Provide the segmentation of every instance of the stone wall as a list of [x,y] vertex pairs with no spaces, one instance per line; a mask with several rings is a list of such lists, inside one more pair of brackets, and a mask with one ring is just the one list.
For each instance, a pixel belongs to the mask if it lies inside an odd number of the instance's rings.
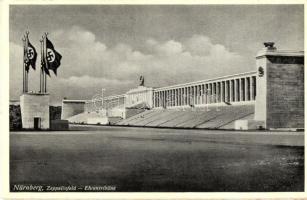
[[[267,71],[268,75],[267,84],[267,111],[267,127],[280,128],[304,128],[304,72],[303,57],[268,57],[268,66]],[[286,62],[290,59],[292,63]]]
[[23,94],[20,98],[20,104],[22,120],[22,128],[29,129],[33,129],[34,127],[34,118],[37,118],[36,117],[41,119],[40,126],[41,129],[49,129],[50,125],[49,114],[49,95],[47,94],[31,93],[26,93],[28,94]]
[[278,50],[273,46],[269,46],[258,53],[256,62],[257,70],[257,93],[255,107],[255,121],[263,121],[266,129],[291,128],[304,128],[304,53],[297,51],[282,51]]
[[62,108],[61,119],[66,119],[70,117],[81,113],[85,111],[85,101],[80,100],[63,100],[62,103]]

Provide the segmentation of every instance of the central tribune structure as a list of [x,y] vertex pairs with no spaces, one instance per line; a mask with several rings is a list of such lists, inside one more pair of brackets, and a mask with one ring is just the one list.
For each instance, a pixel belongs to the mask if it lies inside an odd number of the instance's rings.
[[[278,51],[271,42],[264,49],[259,52],[256,58],[256,69],[255,71],[188,83],[158,88],[145,87],[142,83],[139,87],[130,90],[122,95],[97,98],[90,100],[84,102],[83,109],[79,109],[79,114],[67,118],[71,123],[108,124],[127,126],[155,127],[186,128],[229,129],[293,129],[304,128],[304,53],[295,51]],[[65,112],[72,112],[70,104],[74,101],[67,100],[63,100],[62,112],[62,116],[65,116]]]

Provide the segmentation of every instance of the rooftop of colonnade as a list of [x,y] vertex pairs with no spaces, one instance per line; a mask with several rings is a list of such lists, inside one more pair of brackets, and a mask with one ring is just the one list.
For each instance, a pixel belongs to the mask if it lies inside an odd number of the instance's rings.
[[179,84],[157,88],[154,89],[154,92],[167,90],[172,89],[176,89],[184,87],[194,86],[204,84],[217,82],[231,80],[241,78],[249,77],[255,75],[256,75],[257,72],[255,71],[252,71],[248,72],[240,73],[236,74],[228,75],[220,77],[209,79],[197,81],[187,83]]

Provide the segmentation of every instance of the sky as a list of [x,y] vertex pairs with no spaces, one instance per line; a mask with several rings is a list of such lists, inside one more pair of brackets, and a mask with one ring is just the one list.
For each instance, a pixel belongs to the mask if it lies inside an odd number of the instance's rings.
[[[23,43],[21,39],[26,30],[30,31],[29,39],[39,53],[40,49],[39,40],[44,32],[49,32],[48,38],[53,42],[56,50],[62,55],[62,63],[58,70],[57,77],[52,72],[47,84],[52,104],[59,104],[64,97],[71,99],[90,99],[105,88],[105,95],[123,94],[129,90],[138,86],[139,75],[145,76],[145,86],[152,87],[159,87],[200,80],[249,71],[255,71],[255,56],[259,50],[263,48],[263,42],[273,41],[278,49],[299,50],[304,50],[304,10],[303,5],[59,5],[10,5],[10,12],[10,100],[18,99],[22,92]],[[29,75],[29,91],[39,91],[39,73],[40,55],[38,55],[36,72],[31,69]]]

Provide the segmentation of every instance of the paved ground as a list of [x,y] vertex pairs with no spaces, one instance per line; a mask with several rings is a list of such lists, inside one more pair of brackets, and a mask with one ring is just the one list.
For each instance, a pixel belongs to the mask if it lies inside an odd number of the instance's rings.
[[65,186],[69,185],[83,188],[87,185],[94,186],[116,186],[116,191],[304,191],[304,133],[270,132],[261,133],[257,132],[243,132],[192,130],[109,127],[93,127],[74,126],[74,131],[60,132],[11,132],[10,137],[10,178],[12,187],[16,184],[23,184],[28,185],[32,184]]

